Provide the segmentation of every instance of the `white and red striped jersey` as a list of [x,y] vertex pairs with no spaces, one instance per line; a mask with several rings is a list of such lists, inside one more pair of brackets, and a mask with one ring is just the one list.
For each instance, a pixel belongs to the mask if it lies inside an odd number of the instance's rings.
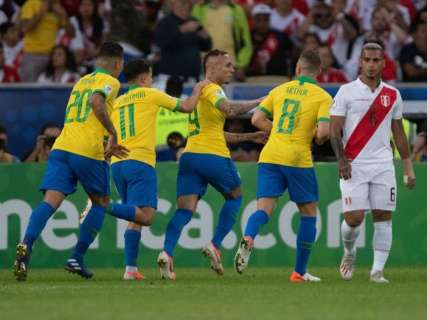
[[293,39],[296,38],[298,29],[303,23],[305,19],[304,15],[299,12],[298,10],[294,9],[292,11],[288,16],[284,17],[279,14],[275,8],[272,12],[270,19],[270,26],[271,28],[280,32],[284,32],[288,37]]
[[379,163],[392,161],[393,157],[390,143],[391,135],[391,127],[392,119],[402,119],[402,113],[403,105],[400,93],[397,89],[383,82],[373,91],[359,79],[341,86],[334,99],[334,103],[330,112],[332,116],[341,116],[345,117],[345,123],[343,129],[343,141],[345,154],[353,163],[362,164]]

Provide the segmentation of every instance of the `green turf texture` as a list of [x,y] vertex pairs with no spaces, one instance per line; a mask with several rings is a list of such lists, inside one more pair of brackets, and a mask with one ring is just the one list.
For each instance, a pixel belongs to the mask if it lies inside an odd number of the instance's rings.
[[16,282],[10,270],[0,270],[0,320],[19,319],[31,320],[40,319],[90,319],[130,319],[134,320],[147,319],[189,320],[222,319],[372,319],[380,320],[405,319],[427,319],[427,268],[388,268],[386,275],[392,283],[386,284],[375,284],[368,281],[368,269],[358,269],[353,281],[344,282],[335,268],[312,268],[313,274],[322,277],[322,283],[290,283],[288,279],[290,268],[251,268],[242,276],[227,268],[225,276],[219,277],[208,269],[177,269],[177,281],[160,281],[157,270],[151,269],[145,270],[146,281],[138,282],[121,281],[122,269],[94,269],[95,279],[85,280],[61,270],[30,270],[29,276],[26,282]]

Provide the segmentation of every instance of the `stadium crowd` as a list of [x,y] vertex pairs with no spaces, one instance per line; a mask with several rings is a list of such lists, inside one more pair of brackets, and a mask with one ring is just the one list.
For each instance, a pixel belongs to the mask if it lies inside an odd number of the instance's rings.
[[[383,80],[389,82],[427,82],[427,0],[326,0],[322,1],[308,0],[145,0],[112,1],[108,0],[0,0],[0,83],[35,82],[46,84],[72,84],[81,76],[93,71],[95,58],[104,40],[109,39],[119,41],[125,49],[126,60],[142,56],[152,62],[157,80],[165,82],[171,77],[180,81],[193,83],[202,77],[201,58],[204,52],[216,47],[229,52],[236,67],[235,81],[256,81],[262,77],[293,77],[296,60],[303,49],[318,49],[322,62],[322,71],[317,80],[321,83],[344,83],[356,79],[359,70],[358,63],[361,48],[366,41],[382,43],[386,54],[386,66],[383,73]],[[235,160],[252,161],[257,160],[259,147],[251,145],[239,145],[232,148]],[[232,132],[241,132],[251,130],[249,120],[227,121],[227,129]],[[427,135],[426,125],[419,124],[417,131]],[[419,149],[426,136],[419,136],[418,141]],[[333,153],[329,149],[324,157]]]

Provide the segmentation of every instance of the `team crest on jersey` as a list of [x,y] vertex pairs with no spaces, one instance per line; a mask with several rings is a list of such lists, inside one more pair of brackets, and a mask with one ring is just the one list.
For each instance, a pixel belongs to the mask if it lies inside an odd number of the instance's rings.
[[391,99],[390,101],[390,96],[386,95],[381,95],[380,97],[381,105],[384,107],[389,107],[390,105]]
[[109,85],[105,85],[104,87],[104,91],[108,96],[112,91],[112,87]]
[[225,96],[225,92],[224,94],[223,90],[219,90],[216,92],[216,96],[220,97],[224,97]]

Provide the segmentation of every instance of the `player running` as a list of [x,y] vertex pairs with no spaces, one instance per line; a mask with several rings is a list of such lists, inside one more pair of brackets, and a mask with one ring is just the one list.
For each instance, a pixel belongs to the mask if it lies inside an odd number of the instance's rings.
[[297,248],[295,268],[290,277],[290,281],[294,282],[311,281],[320,281],[320,279],[309,274],[306,270],[309,257],[316,235],[316,217],[318,196],[318,187],[311,154],[311,144],[314,135],[316,143],[321,144],[328,139],[329,131],[329,112],[332,102],[332,98],[328,93],[318,86],[315,80],[320,71],[320,59],[317,53],[312,51],[304,51],[299,58],[296,68],[296,79],[281,85],[273,89],[259,107],[252,118],[252,125],[266,132],[271,132],[267,143],[261,153],[258,165],[257,192],[257,211],[249,217],[244,234],[235,257],[234,264],[237,273],[243,273],[248,264],[255,238],[262,226],[268,222],[272,214],[278,198],[288,189],[291,200],[297,204],[301,217],[296,246]]
[[[123,67],[123,50],[121,46],[115,43],[107,42],[102,47],[96,62],[97,68],[94,72],[81,78],[74,86],[66,109],[64,127],[60,135],[56,140],[49,157],[46,171],[40,188],[44,193],[44,199],[32,212],[25,234],[23,242],[17,245],[16,259],[14,265],[14,273],[17,280],[26,280],[29,260],[33,245],[39,236],[49,219],[59,207],[65,198],[76,191],[76,185],[78,180],[90,198],[93,204],[87,218],[81,226],[78,241],[71,258],[67,261],[65,269],[86,278],[91,278],[92,274],[85,266],[83,262],[83,256],[101,228],[104,219],[106,207],[109,202],[109,167],[104,158],[113,155],[120,157],[126,156],[128,150],[117,143],[117,133],[109,117],[114,101],[121,85],[117,79]],[[106,132],[110,135],[104,154],[103,139]]]
[[150,226],[153,222],[157,204],[157,184],[155,168],[156,156],[155,152],[156,120],[159,108],[163,107],[170,110],[188,113],[192,112],[197,104],[202,88],[210,82],[206,81],[199,82],[194,88],[192,96],[183,101],[168,95],[152,87],[152,71],[150,65],[142,60],[135,60],[128,63],[124,69],[124,74],[130,85],[128,92],[117,98],[114,104],[111,118],[117,132],[119,143],[129,149],[129,155],[125,158],[112,157],[112,174],[117,189],[122,199],[123,204],[112,204],[111,211],[117,216],[121,216],[130,222],[124,235],[125,243],[125,258],[126,268],[123,278],[127,280],[141,280],[145,277],[137,270],[137,260],[142,226]]
[[355,245],[366,210],[372,210],[374,228],[373,243],[374,255],[373,264],[370,274],[371,281],[379,283],[389,282],[383,276],[383,270],[388,257],[392,242],[392,213],[396,206],[396,182],[390,138],[392,132],[395,144],[403,160],[404,174],[404,181],[407,187],[411,188],[415,187],[415,177],[410,156],[408,144],[402,123],[402,101],[399,91],[395,88],[381,81],[381,76],[384,65],[384,55],[383,48],[378,43],[366,43],[363,48],[359,62],[361,67],[361,74],[358,79],[341,87],[335,97],[335,101],[331,111],[331,142],[338,161],[344,218],[341,228],[344,250],[344,254],[340,267],[340,273],[343,279],[349,280],[353,277],[356,254],[356,249]]
[[206,73],[206,78],[212,82],[203,89],[197,107],[190,116],[189,127],[189,136],[186,148],[179,162],[179,168],[177,180],[177,210],[167,226],[164,250],[159,255],[157,260],[162,278],[167,279],[175,279],[175,273],[173,269],[173,252],[184,227],[191,219],[196,210],[199,199],[204,195],[209,184],[224,196],[225,202],[221,210],[218,223],[212,240],[203,250],[203,254],[210,259],[212,269],[221,276],[224,272],[221,260],[220,248],[222,241],[232,228],[236,220],[236,216],[240,209],[242,199],[240,186],[241,182],[237,169],[230,158],[230,153],[225,141],[233,143],[249,140],[259,142],[265,138],[265,134],[260,132],[256,133],[238,134],[224,133],[223,128],[227,116],[242,114],[258,106],[259,100],[247,102],[232,102],[228,100],[221,86],[230,81],[234,71],[234,67],[229,56],[226,52],[218,50],[212,50],[204,58],[204,69]]

